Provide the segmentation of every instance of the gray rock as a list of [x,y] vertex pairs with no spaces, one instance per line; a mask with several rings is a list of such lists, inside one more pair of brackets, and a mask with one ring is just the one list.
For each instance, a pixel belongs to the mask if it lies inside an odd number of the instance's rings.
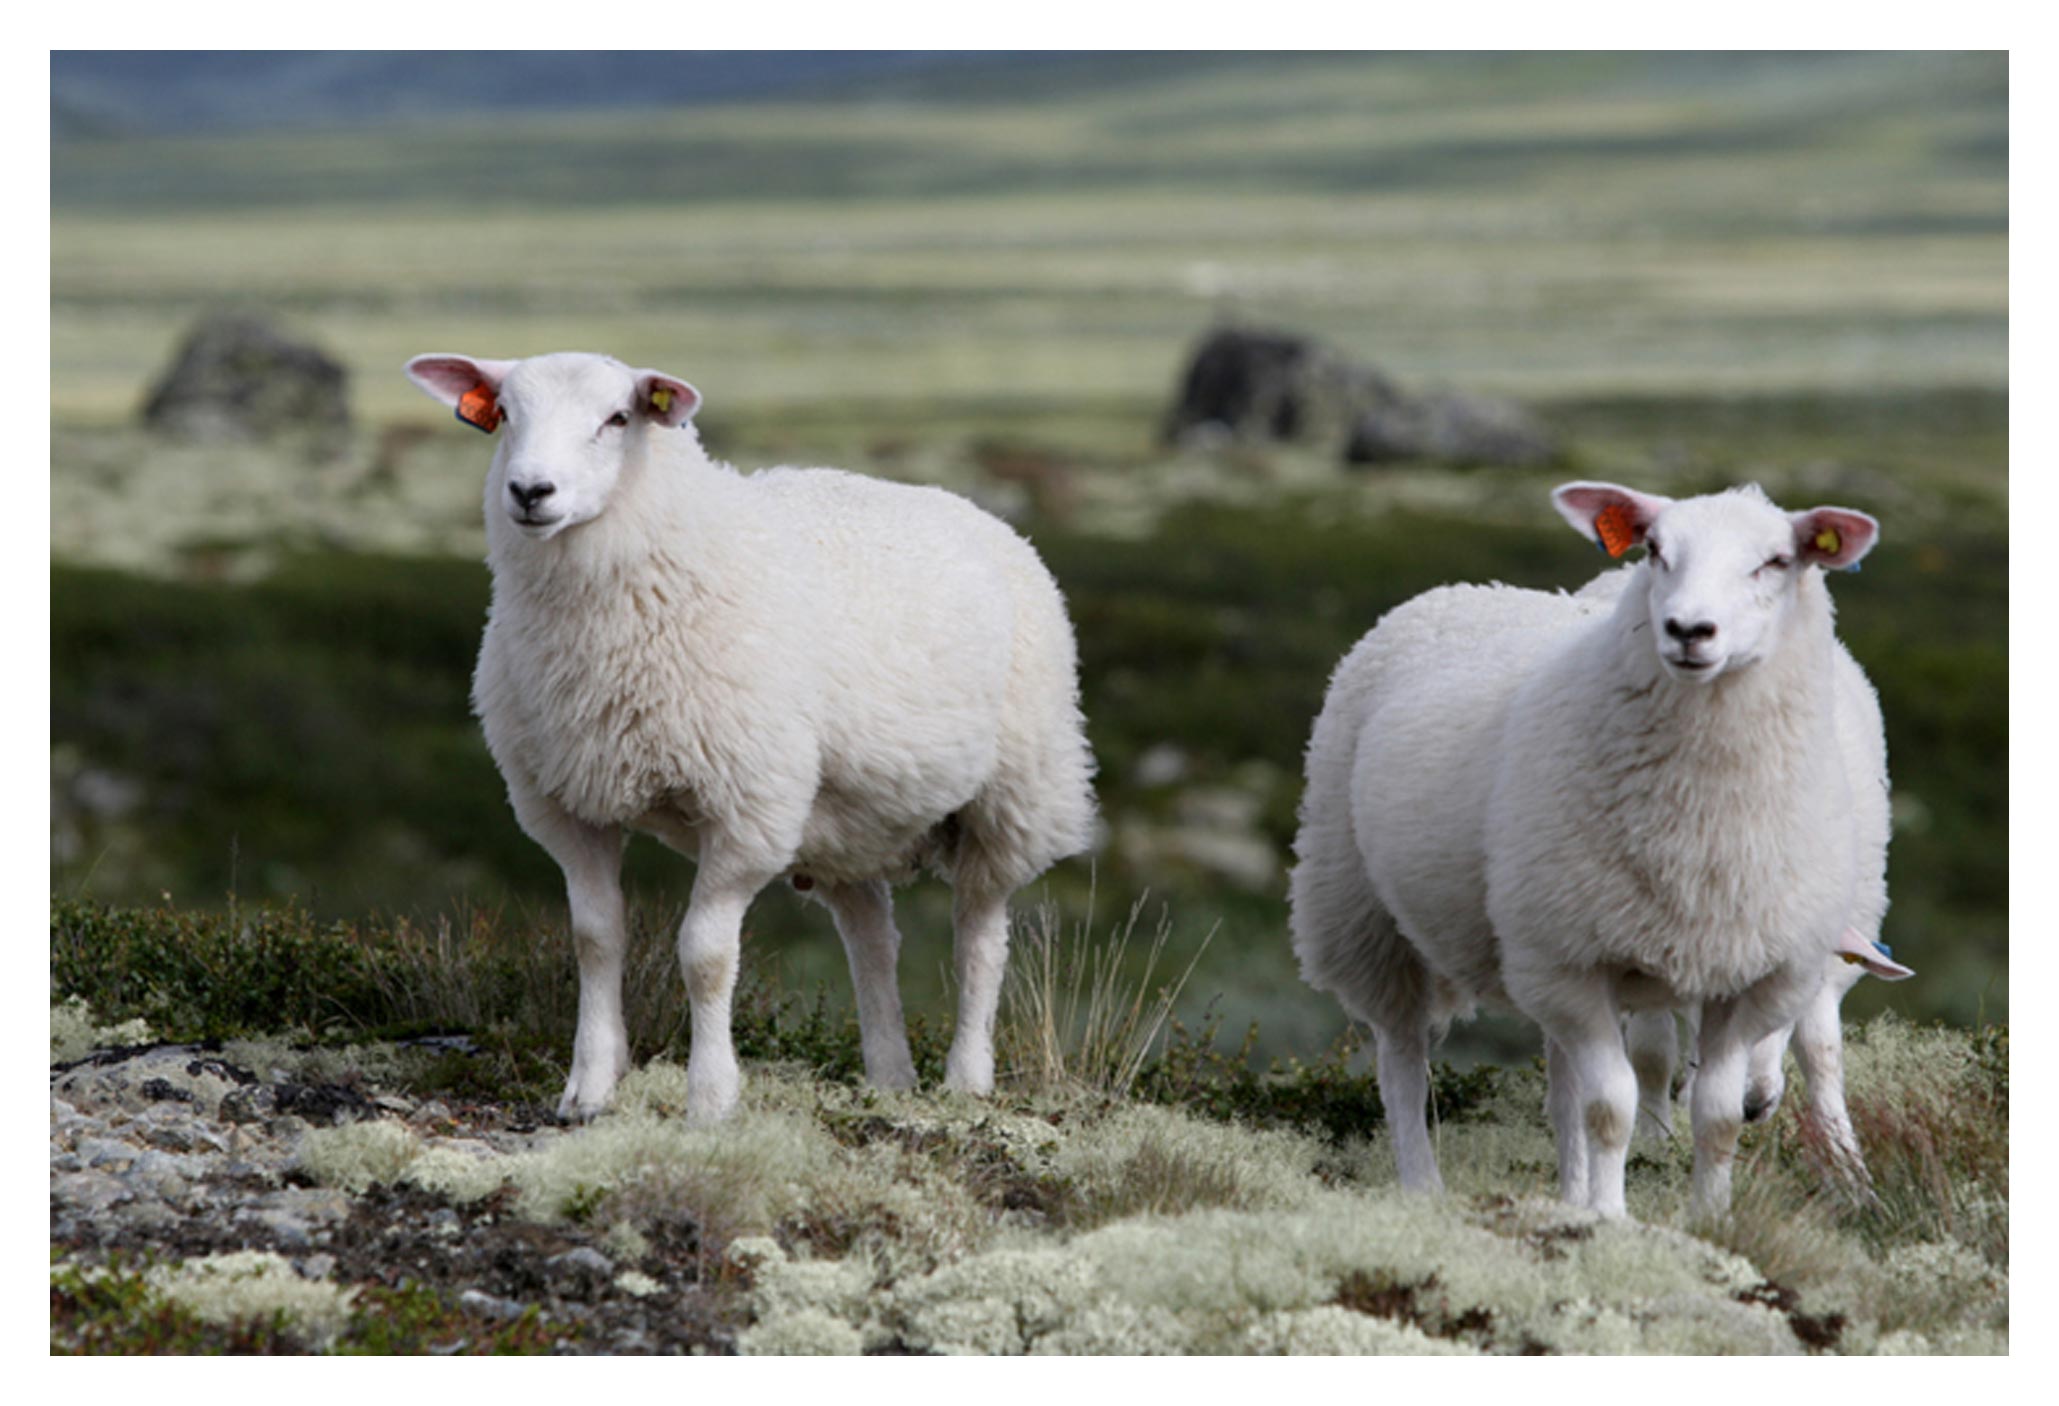
[[467,1311],[481,1316],[503,1321],[518,1318],[527,1310],[527,1306],[515,1301],[494,1296],[475,1289],[467,1289],[459,1295],[459,1306]]
[[1388,390],[1386,379],[1374,369],[1358,365],[1308,337],[1286,331],[1220,327],[1207,334],[1192,353],[1162,432],[1167,443],[1209,444],[1232,440],[1258,441],[1318,439],[1332,436],[1350,423],[1358,407]]
[[60,1174],[51,1179],[52,1202],[81,1214],[98,1214],[134,1199],[134,1193],[117,1178],[102,1172],[87,1170]]
[[151,429],[185,438],[205,440],[264,440],[289,432],[333,436],[348,428],[347,375],[342,365],[320,349],[290,338],[262,318],[238,314],[215,314],[195,326],[149,394],[141,415]]
[[605,1255],[590,1247],[581,1246],[554,1256],[546,1260],[546,1267],[556,1272],[574,1274],[588,1278],[604,1280],[613,1277],[614,1265]]
[[1343,454],[1348,464],[1371,465],[1415,461],[1461,466],[1539,467],[1554,461],[1560,452],[1556,439],[1530,411],[1512,402],[1470,393],[1435,391],[1418,395],[1393,397],[1363,412],[1353,426]]
[[90,1137],[81,1140],[76,1150],[89,1168],[118,1171],[134,1163],[140,1154],[140,1150],[130,1143],[109,1137]]

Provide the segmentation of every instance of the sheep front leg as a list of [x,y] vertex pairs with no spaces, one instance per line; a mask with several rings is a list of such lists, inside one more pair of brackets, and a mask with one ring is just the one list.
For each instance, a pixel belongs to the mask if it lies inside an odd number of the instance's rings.
[[687,1082],[687,1115],[690,1122],[720,1121],[735,1109],[740,1094],[741,1078],[732,1040],[732,1001],[739,968],[741,924],[750,902],[771,876],[742,877],[710,862],[704,854],[678,940],[679,956],[688,996],[691,1027]]
[[980,1094],[991,1093],[994,1081],[993,1030],[1006,968],[1009,933],[1005,895],[960,892],[954,896],[954,962],[958,991],[958,1015],[953,1041],[947,1056],[945,1087]]
[[853,979],[864,1061],[868,1080],[882,1088],[913,1089],[916,1078],[908,1043],[897,978],[897,961],[901,937],[893,921],[891,892],[883,880],[865,884],[826,886],[822,898],[831,910],[846,950]]
[[1743,1122],[1750,1044],[1739,1032],[1738,1005],[1733,1000],[1703,1004],[1697,1071],[1690,1107],[1694,1146],[1691,1201],[1693,1214],[1704,1219],[1727,1213],[1731,1197],[1732,1173],[1736,1147]]
[[599,1113],[631,1064],[620,993],[626,947],[626,910],[619,879],[623,835],[617,827],[590,825],[575,818],[516,777],[510,777],[509,792],[519,823],[559,864],[566,880],[570,921],[580,979],[577,1022],[570,1073],[557,1110],[561,1118],[589,1118]]
[[1556,1042],[1546,1039],[1547,1109],[1554,1131],[1559,1168],[1561,1198],[1567,1205],[1586,1207],[1590,1197],[1590,1184],[1587,1135],[1580,1107],[1578,1083],[1567,1055]]
[[[1547,1040],[1548,1070],[1552,1074],[1550,1100],[1561,1152],[1562,1196],[1569,1204],[1583,1204],[1608,1218],[1626,1218],[1625,1169],[1637,1102],[1637,1081],[1627,1053],[1620,1021],[1609,989],[1599,981],[1566,981],[1561,977],[1517,997],[1543,1027]],[[1577,1176],[1584,1144],[1586,1179],[1583,1197]]]
[[1690,1103],[1694,1145],[1691,1212],[1701,1218],[1718,1217],[1728,1212],[1737,1142],[1748,1111],[1747,1099],[1754,1046],[1785,1029],[1797,1017],[1821,976],[1818,970],[1781,969],[1738,998],[1704,1002],[1701,1015],[1698,1068]]

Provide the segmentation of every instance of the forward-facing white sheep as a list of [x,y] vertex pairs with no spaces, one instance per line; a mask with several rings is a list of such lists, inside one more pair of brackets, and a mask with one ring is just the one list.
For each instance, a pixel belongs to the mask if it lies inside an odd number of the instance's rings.
[[[1886,854],[1891,832],[1890,792],[1883,720],[1876,691],[1842,642],[1838,642],[1836,664],[1838,727],[1864,868],[1852,917],[1816,991],[1796,1022],[1762,1038],[1751,1050],[1743,1107],[1746,1122],[1758,1122],[1776,1112],[1785,1090],[1784,1055],[1793,1048],[1806,1088],[1804,1119],[1836,1170],[1863,1182],[1866,1172],[1844,1096],[1841,1000],[1865,974],[1896,981],[1914,975],[1877,942],[1887,907]],[[1673,1079],[1680,1046],[1673,1012],[1647,1010],[1630,1015],[1625,1034],[1639,1089],[1637,1125],[1640,1134],[1670,1138],[1674,1103]],[[1630,583],[1635,567],[1604,572],[1577,593],[1582,600],[1613,602]],[[1681,1010],[1691,1044],[1699,1031],[1698,1010]],[[1691,1064],[1680,1096],[1690,1098],[1694,1070]]]
[[645,831],[698,862],[678,945],[691,1011],[688,1116],[718,1119],[735,1105],[741,1085],[730,1032],[741,920],[756,893],[783,875],[830,907],[851,963],[867,1077],[889,1088],[915,1083],[898,992],[890,884],[928,866],[953,883],[958,1020],[945,1071],[948,1086],[985,1093],[993,1084],[992,1028],[1006,959],[1008,898],[1021,884],[1089,844],[1094,810],[1071,627],[1058,588],[1029,543],[955,494],[820,469],[777,469],[745,475],[708,459],[688,422],[701,398],[684,380],[589,353],[561,353],[512,362],[439,354],[413,358],[407,375],[480,429],[507,425],[484,487],[492,602],[474,683],[474,703],[520,824],[564,869],[580,975],[578,1028],[561,1113],[592,1115],[631,1063],[620,998],[626,936],[619,864],[628,831]]
[[1424,1114],[1432,1033],[1482,999],[1511,1002],[1543,1026],[1564,1199],[1613,1217],[1625,1214],[1623,1172],[1639,1092],[1621,1026],[1626,1011],[1700,1007],[1699,1067],[1692,1094],[1695,1207],[1706,1213],[1726,1208],[1751,1047],[1800,1017],[1857,915],[1874,866],[1839,715],[1840,650],[1822,571],[1856,564],[1878,535],[1873,518],[1839,507],[1786,514],[1752,488],[1678,502],[1606,484],[1570,483],[1552,495],[1568,523],[1615,554],[1642,543],[1649,552],[1613,593],[1569,596],[1494,586],[1440,587],[1390,612],[1340,663],[1313,731],[1291,889],[1293,938],[1305,978],[1374,1028],[1380,1085],[1405,1187],[1441,1188]]

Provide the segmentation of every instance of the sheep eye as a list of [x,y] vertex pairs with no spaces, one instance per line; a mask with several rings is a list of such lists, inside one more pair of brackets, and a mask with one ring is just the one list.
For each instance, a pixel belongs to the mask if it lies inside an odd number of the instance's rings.
[[1649,557],[1653,564],[1662,567],[1666,564],[1658,544],[1648,539],[1646,544]]
[[1786,571],[1792,564],[1791,557],[1784,555],[1776,555],[1765,562],[1760,570],[1767,570]]
[[606,427],[625,427],[630,420],[626,411],[618,411],[605,422]]

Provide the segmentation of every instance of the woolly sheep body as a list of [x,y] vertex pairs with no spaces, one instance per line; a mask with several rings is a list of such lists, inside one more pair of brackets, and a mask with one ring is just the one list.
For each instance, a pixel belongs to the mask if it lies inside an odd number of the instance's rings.
[[[1752,1048],[1745,1102],[1746,1121],[1759,1121],[1776,1111],[1786,1087],[1783,1060],[1792,1047],[1806,1086],[1805,1116],[1838,1173],[1862,1181],[1867,1175],[1844,1097],[1840,1002],[1869,967],[1836,955],[1827,962],[1823,980],[1796,1021],[1766,1037]],[[1860,868],[1850,928],[1858,948],[1876,944],[1889,905],[1885,858],[1891,834],[1890,789],[1883,718],[1876,689],[1841,641],[1835,659],[1839,735],[1850,789]],[[1671,1014],[1655,1012],[1633,1016],[1627,1033],[1639,1084],[1639,1130],[1669,1137],[1673,1101],[1672,1078],[1679,1040]],[[1626,572],[1606,573],[1582,592],[1617,589]],[[1884,963],[1871,963],[1874,972],[1893,980],[1906,973]],[[1690,1039],[1699,1023],[1687,1014]]]
[[[728,1031],[741,914],[760,887],[786,874],[832,909],[852,963],[868,1076],[897,1087],[913,1082],[893,969],[899,946],[886,886],[928,866],[952,880],[961,1013],[946,1076],[958,1088],[991,1088],[991,1028],[1006,948],[1006,900],[1015,888],[1090,842],[1094,811],[1072,633],[1058,589],[1031,546],[1007,526],[956,495],[823,469],[780,468],[746,475],[707,460],[690,428],[670,429],[660,406],[699,400],[684,383],[582,353],[512,363],[419,357],[409,370],[432,394],[454,400],[474,367],[512,426],[486,479],[486,512],[493,598],[474,683],[474,704],[522,827],[565,867],[581,973],[580,1023],[563,1111],[596,1112],[629,1062],[619,1000],[624,921],[617,868],[625,831],[650,832],[700,865],[679,943],[693,1014],[689,1114],[717,1118],[735,1104],[739,1081]],[[599,423],[591,445],[555,422]],[[640,414],[603,419],[624,395]]]
[[[1709,1210],[1725,1204],[1737,1117],[1726,1113],[1734,1077],[1741,1111],[1744,1047],[1798,1016],[1858,905],[1867,867],[1831,691],[1811,679],[1838,650],[1820,572],[1797,551],[1786,598],[1769,630],[1742,611],[1723,635],[1728,663],[1704,675],[1705,634],[1668,620],[1667,640],[1684,663],[1661,662],[1649,564],[1574,597],[1491,585],[1441,587],[1392,610],[1339,664],[1312,733],[1291,893],[1293,939],[1305,978],[1374,1027],[1382,1087],[1404,1185],[1425,1190],[1441,1186],[1422,1117],[1429,1038],[1479,1000],[1513,1003],[1545,1027],[1566,1199],[1617,1216],[1636,1088],[1618,1024],[1624,1011],[1704,1006],[1704,1066],[1697,1097],[1696,1203]],[[1688,502],[1672,521],[1684,540],[1724,543],[1724,532],[1767,531],[1772,505],[1736,494]],[[1651,518],[1672,503],[1631,494]],[[1871,531],[1850,527],[1861,553]]]

